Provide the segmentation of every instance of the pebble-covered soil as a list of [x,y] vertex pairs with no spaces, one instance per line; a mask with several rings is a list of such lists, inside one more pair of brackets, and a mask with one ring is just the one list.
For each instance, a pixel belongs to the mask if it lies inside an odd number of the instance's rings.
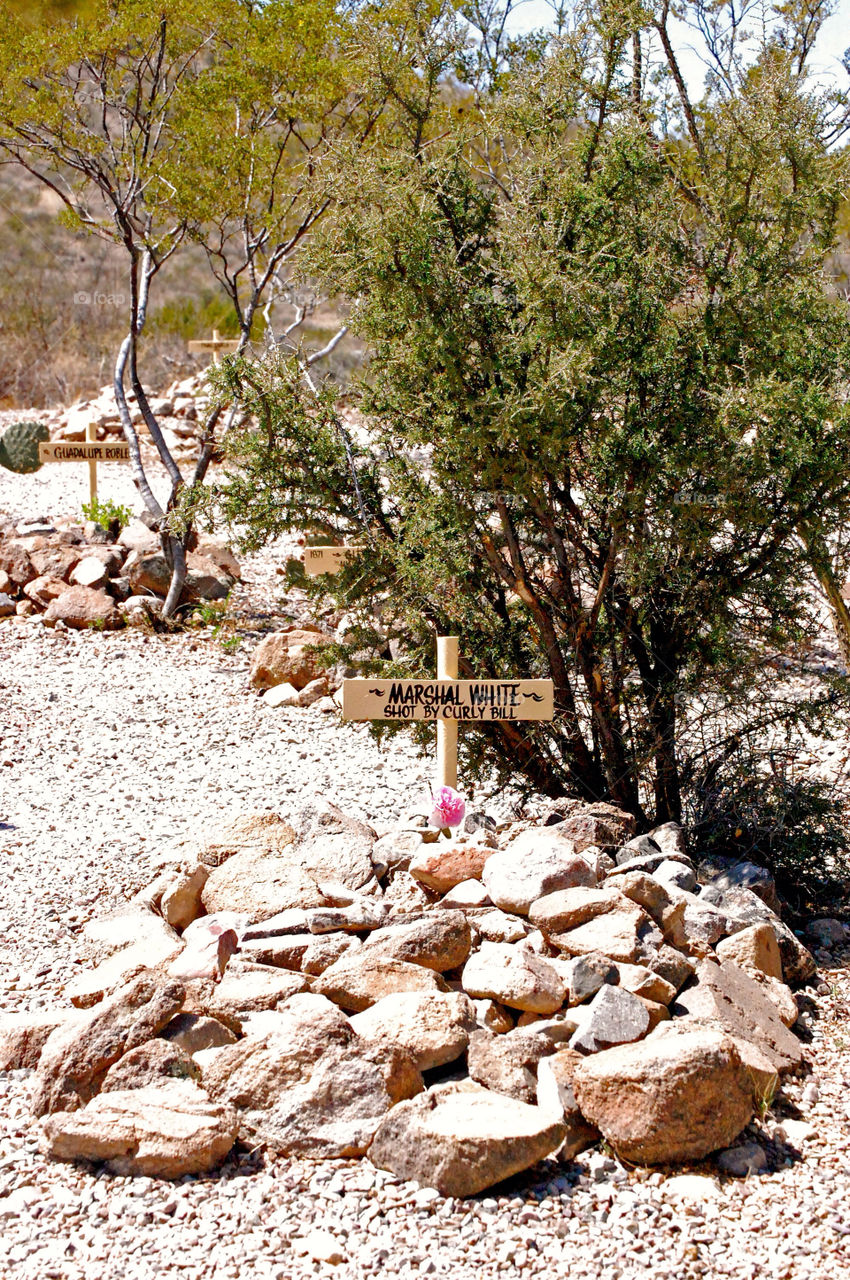
[[[102,1280],[111,1276],[301,1280],[305,1276],[440,1275],[458,1278],[527,1274],[600,1280],[695,1280],[699,1277],[847,1280],[850,1259],[850,973],[840,956],[811,1008],[810,1076],[788,1085],[757,1131],[767,1153],[767,1172],[744,1180],[719,1177],[712,1163],[671,1174],[629,1169],[597,1150],[564,1167],[549,1160],[528,1174],[469,1201],[451,1200],[374,1170],[366,1160],[309,1165],[237,1150],[217,1175],[171,1183],[113,1177],[41,1159],[28,1113],[28,1072],[0,1076],[0,1275],[16,1280]],[[170,638],[125,630],[111,635],[49,631],[36,621],[0,620],[0,1011],[36,1010],[60,999],[63,985],[75,973],[76,937],[87,918],[105,912],[148,881],[158,851],[222,812],[249,809],[285,811],[316,791],[385,828],[421,796],[428,765],[398,738],[380,750],[364,727],[344,726],[316,709],[267,709],[247,685],[251,634],[233,651],[207,632]],[[0,474],[0,514],[13,519],[78,516],[86,484],[47,468],[30,478]],[[277,610],[275,569],[282,552],[273,550],[250,560],[232,612],[253,636]],[[133,503],[133,492],[125,473],[109,484],[109,497]]]

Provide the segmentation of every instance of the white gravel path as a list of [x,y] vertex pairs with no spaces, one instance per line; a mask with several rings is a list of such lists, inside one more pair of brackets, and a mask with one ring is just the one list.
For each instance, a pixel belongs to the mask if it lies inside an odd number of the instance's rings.
[[[717,1179],[710,1162],[696,1170],[698,1183],[624,1168],[598,1151],[565,1168],[550,1162],[490,1194],[460,1203],[378,1173],[366,1162],[301,1163],[237,1152],[218,1175],[171,1183],[112,1177],[42,1160],[28,1116],[28,1072],[0,1077],[0,1276],[15,1280],[104,1280],[108,1277],[267,1280],[297,1280],[310,1276],[444,1275],[456,1280],[523,1274],[593,1280],[696,1280],[707,1277],[844,1280],[850,1272],[850,1030],[850,980],[846,966],[827,976],[834,986],[816,1013],[810,1054],[817,1091],[793,1085],[776,1114],[796,1114],[814,1127],[801,1152],[774,1149],[778,1171],[743,1182]],[[246,684],[250,644],[230,655],[212,638],[56,633],[32,622],[5,621],[0,630],[0,1009],[26,1011],[54,1002],[74,970],[75,938],[88,916],[101,914],[146,882],[156,850],[218,813],[240,808],[286,810],[317,790],[382,826],[391,824],[418,796],[427,767],[400,738],[381,752],[362,727],[344,727],[313,710],[266,710]],[[80,494],[69,497],[68,480],[46,469],[31,478],[0,476],[0,516],[77,516]],[[256,615],[274,580],[274,552],[246,564],[247,588],[240,611]],[[122,477],[108,487],[116,501],[133,501]],[[332,1234],[331,1244],[311,1234],[316,1229]]]

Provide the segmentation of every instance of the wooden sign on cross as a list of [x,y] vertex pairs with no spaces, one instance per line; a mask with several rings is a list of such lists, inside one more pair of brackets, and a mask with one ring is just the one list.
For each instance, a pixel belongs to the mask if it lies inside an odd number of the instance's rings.
[[218,363],[218,352],[236,352],[240,345],[240,340],[226,339],[221,337],[218,330],[214,328],[212,338],[192,341],[188,342],[188,352],[198,354],[210,351],[213,365]]
[[353,720],[434,721],[437,727],[437,786],[457,787],[458,725],[467,724],[500,721],[548,721],[554,719],[554,686],[552,680],[458,680],[459,643],[457,637],[438,637],[437,642],[437,679],[407,680],[364,678],[343,680],[343,718]]
[[93,503],[97,503],[97,466],[99,462],[129,461],[129,446],[124,442],[117,443],[97,441],[97,425],[91,422],[86,429],[86,442],[43,442],[39,444],[39,462],[74,462],[87,461],[89,468],[90,498]]
[[347,546],[329,545],[306,547],[303,554],[303,562],[307,575],[313,577],[323,574],[335,574],[339,572],[348,558],[361,552],[364,548],[360,546]]

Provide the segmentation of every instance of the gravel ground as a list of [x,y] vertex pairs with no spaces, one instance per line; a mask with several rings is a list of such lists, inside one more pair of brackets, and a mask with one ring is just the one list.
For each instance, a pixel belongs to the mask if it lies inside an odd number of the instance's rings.
[[[718,1178],[711,1164],[667,1175],[628,1169],[598,1150],[565,1167],[550,1161],[490,1193],[462,1203],[396,1180],[363,1162],[302,1163],[237,1150],[218,1175],[172,1183],[109,1176],[42,1160],[28,1116],[28,1072],[0,1076],[0,1207],[4,1257],[0,1274],[19,1280],[101,1280],[106,1276],[301,1280],[305,1276],[436,1275],[466,1277],[525,1274],[615,1280],[713,1277],[845,1280],[850,1270],[850,1058],[847,1053],[850,977],[845,956],[812,1011],[811,1076],[788,1086],[759,1130],[774,1171],[745,1181]],[[427,764],[399,739],[380,751],[363,727],[345,726],[314,710],[266,710],[246,683],[250,641],[230,654],[212,637],[58,633],[31,621],[0,621],[0,997],[3,1010],[34,1010],[55,1002],[75,968],[76,935],[87,918],[102,914],[147,881],[156,852],[221,812],[246,808],[285,811],[310,792],[321,792],[381,827],[390,825],[421,792]],[[0,516],[77,516],[86,476],[70,484],[65,467],[27,477],[0,476]],[[250,560],[235,612],[252,629],[269,616],[280,548]],[[769,1137],[784,1116],[810,1122],[812,1132],[795,1148]],[[133,488],[118,468],[104,496],[133,503]]]

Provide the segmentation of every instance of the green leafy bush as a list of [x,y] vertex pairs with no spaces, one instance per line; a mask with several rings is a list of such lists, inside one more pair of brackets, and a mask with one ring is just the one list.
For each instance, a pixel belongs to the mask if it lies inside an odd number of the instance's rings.
[[86,519],[95,523],[105,530],[112,532],[116,538],[120,532],[132,520],[132,512],[129,507],[115,503],[110,499],[101,500],[96,499],[82,505],[82,511]]
[[654,115],[658,99],[631,81],[628,24],[618,11],[592,4],[577,30],[475,110],[459,117],[439,90],[456,50],[437,27],[425,33],[415,73],[386,57],[376,63],[409,144],[367,159],[338,157],[333,210],[314,239],[307,268],[328,292],[357,301],[352,324],[373,354],[357,398],[368,432],[336,408],[331,390],[315,392],[298,362],[276,356],[219,370],[219,384],[257,419],[229,436],[230,479],[209,496],[251,547],[292,528],[366,545],[340,575],[315,583],[350,619],[349,659],[363,671],[406,676],[432,671],[436,634],[460,636],[463,676],[548,676],[555,682],[556,717],[552,725],[495,724],[463,734],[466,772],[494,767],[544,792],[610,798],[648,822],[682,817],[683,768],[695,746],[721,757],[743,721],[819,714],[801,698],[777,709],[777,652],[792,653],[814,630],[808,531],[827,541],[849,518],[850,330],[846,306],[827,295],[823,274],[847,173],[847,154],[829,149],[830,103],[809,89],[795,59],[770,40],[695,110],[687,103],[665,131]]

